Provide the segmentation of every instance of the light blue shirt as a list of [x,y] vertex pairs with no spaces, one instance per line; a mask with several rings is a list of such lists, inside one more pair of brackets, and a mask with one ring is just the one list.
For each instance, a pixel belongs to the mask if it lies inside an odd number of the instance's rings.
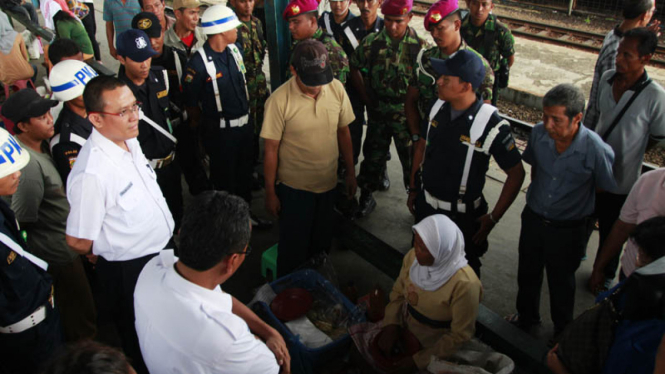
[[595,210],[595,189],[612,190],[617,186],[612,171],[614,152],[598,135],[587,128],[580,123],[579,129],[572,143],[563,153],[559,154],[556,149],[554,140],[548,134],[543,124],[539,122],[532,131],[527,147],[522,155],[524,161],[532,166],[532,182],[527,193],[527,204],[535,213],[549,219],[558,221],[577,220],[587,217]]

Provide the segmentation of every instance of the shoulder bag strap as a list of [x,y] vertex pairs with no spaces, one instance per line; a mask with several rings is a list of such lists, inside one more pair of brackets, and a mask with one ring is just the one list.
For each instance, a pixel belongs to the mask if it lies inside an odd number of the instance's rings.
[[602,136],[603,141],[607,141],[609,137],[631,105],[643,90],[651,83],[652,79],[650,78],[637,88],[629,100],[618,115],[617,115],[608,129]]

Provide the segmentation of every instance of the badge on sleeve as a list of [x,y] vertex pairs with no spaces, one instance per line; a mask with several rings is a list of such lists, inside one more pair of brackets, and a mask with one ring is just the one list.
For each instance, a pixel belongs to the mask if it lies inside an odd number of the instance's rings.
[[185,77],[184,81],[187,83],[191,83],[193,80],[193,75],[188,73]]
[[9,265],[13,263],[17,256],[16,252],[12,251],[10,251],[9,255],[7,257],[7,264]]

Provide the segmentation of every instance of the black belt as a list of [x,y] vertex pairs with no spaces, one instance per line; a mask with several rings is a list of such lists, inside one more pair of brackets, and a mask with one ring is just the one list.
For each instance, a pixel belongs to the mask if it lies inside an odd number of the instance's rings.
[[548,219],[534,212],[527,204],[526,208],[529,212],[539,219],[545,226],[557,228],[570,228],[577,227],[582,225],[586,225],[587,221],[586,217],[581,219],[575,220],[554,220]]
[[451,328],[451,321],[439,321],[430,319],[417,311],[411,305],[407,303],[407,309],[409,313],[415,319],[419,322],[434,328],[447,329]]

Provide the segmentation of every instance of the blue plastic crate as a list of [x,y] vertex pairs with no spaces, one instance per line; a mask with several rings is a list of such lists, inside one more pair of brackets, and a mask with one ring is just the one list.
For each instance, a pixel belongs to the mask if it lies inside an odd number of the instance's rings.
[[[329,344],[325,346],[313,349],[307,347],[300,342],[299,336],[293,335],[285,325],[275,317],[268,305],[262,302],[257,302],[253,308],[264,321],[279,331],[286,341],[291,357],[291,370],[293,374],[318,373],[317,369],[322,367],[332,360],[341,358],[347,353],[352,342],[348,333]],[[276,280],[269,284],[277,294],[286,289],[295,287],[304,288],[311,292],[325,292],[326,296],[341,304],[351,319],[352,323],[365,322],[364,310],[359,309],[328,281],[316,271],[310,269],[306,269],[291,274]]]

